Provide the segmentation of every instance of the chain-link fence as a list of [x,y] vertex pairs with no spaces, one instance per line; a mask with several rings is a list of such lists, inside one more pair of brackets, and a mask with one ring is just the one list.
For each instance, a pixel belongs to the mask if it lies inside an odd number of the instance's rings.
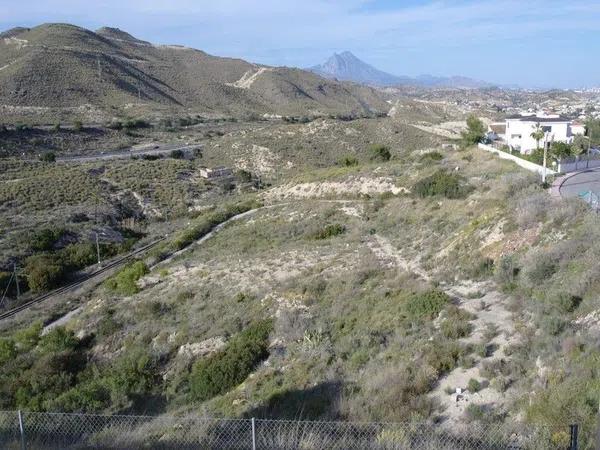
[[561,430],[520,426],[471,424],[455,428],[429,424],[397,423],[360,423],[243,419],[214,419],[195,416],[112,416],[54,413],[21,413],[0,411],[0,448],[21,450],[122,449],[166,449],[188,450],[194,449],[243,450],[297,450],[329,449],[342,450],[364,449],[383,450],[446,450],[471,449],[492,450],[509,449],[518,450],[565,449],[570,448],[569,426]]

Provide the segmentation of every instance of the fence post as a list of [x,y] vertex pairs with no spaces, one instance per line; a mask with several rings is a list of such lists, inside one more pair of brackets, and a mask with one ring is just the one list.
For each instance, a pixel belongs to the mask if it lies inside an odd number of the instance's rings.
[[574,424],[570,425],[570,443],[569,450],[578,450],[578,424]]
[[255,419],[253,416],[251,420],[252,432],[252,450],[256,450],[256,434],[255,423]]
[[25,436],[23,420],[21,410],[18,410],[18,417],[19,427],[21,442],[21,450],[26,450],[25,440]]

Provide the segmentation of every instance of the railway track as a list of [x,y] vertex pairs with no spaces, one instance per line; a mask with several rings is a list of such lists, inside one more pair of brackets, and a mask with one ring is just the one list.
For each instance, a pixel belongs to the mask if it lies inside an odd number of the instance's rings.
[[0,320],[6,319],[12,317],[18,313],[57,295],[63,294],[73,290],[89,280],[129,261],[136,256],[141,254],[154,247],[165,239],[164,237],[152,242],[140,248],[109,263],[105,266],[91,273],[87,274],[68,284],[52,291],[37,297],[14,308],[0,313]]

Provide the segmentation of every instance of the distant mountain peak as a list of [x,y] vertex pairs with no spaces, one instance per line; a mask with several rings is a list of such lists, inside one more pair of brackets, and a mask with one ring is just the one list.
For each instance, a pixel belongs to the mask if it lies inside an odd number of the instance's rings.
[[384,86],[396,85],[402,83],[403,79],[379,70],[361,60],[349,51],[344,51],[340,53],[335,53],[322,64],[309,68],[313,72],[325,77],[371,85]]
[[335,53],[322,64],[308,68],[313,72],[326,78],[330,78],[354,82],[362,84],[385,87],[404,85],[428,87],[473,88],[479,88],[492,86],[488,83],[461,76],[444,77],[429,75],[421,75],[415,78],[393,75],[382,71],[362,61],[351,52],[346,50],[340,53]]

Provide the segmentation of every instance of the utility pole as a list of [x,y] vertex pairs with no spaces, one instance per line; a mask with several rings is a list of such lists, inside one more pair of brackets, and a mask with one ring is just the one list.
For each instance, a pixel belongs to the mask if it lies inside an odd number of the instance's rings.
[[548,140],[548,132],[546,132],[545,137],[544,144],[543,165],[542,179],[542,183],[546,183],[546,168],[547,160]]
[[17,268],[16,263],[13,263],[13,275],[15,280],[16,286],[16,290],[17,300],[19,299],[20,295],[20,289],[17,271]]
[[139,84],[137,88],[138,92],[138,100],[141,101],[141,91],[139,86]]
[[99,245],[99,241],[98,232],[95,233],[96,242],[96,246],[98,263],[99,267],[101,265],[100,250]]

